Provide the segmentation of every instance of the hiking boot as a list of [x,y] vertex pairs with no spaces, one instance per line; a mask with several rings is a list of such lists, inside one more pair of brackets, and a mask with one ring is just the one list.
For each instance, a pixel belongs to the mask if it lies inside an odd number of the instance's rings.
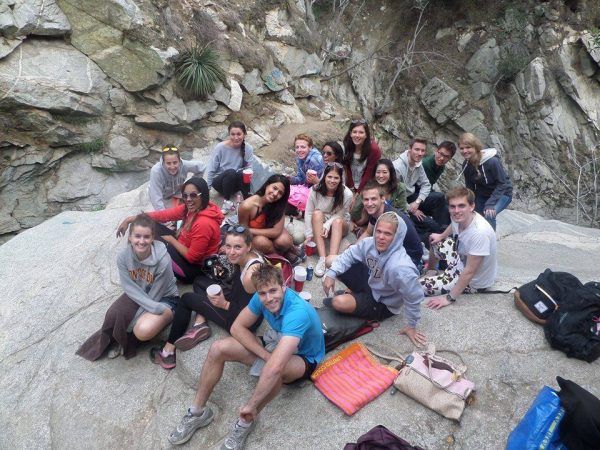
[[235,203],[230,200],[224,200],[223,204],[221,209],[223,214],[226,215],[235,209]]
[[195,325],[188,329],[186,333],[174,342],[176,348],[182,351],[187,351],[193,348],[200,342],[207,339],[211,336],[211,330],[209,326],[205,321],[203,323]]
[[176,358],[175,353],[169,355],[165,357],[161,354],[162,348],[160,347],[153,347],[150,351],[150,358],[153,363],[159,365],[166,370],[170,370],[176,367]]
[[248,427],[243,427],[239,425],[239,421],[237,421],[229,434],[221,446],[221,450],[241,450],[243,447],[246,439],[253,429],[255,425],[255,421]]
[[319,257],[319,259],[314,269],[314,275],[318,277],[323,277],[326,271],[326,261],[325,257]]
[[168,439],[171,444],[178,445],[187,442],[192,436],[197,429],[204,427],[210,424],[214,418],[214,413],[210,407],[206,406],[200,416],[194,416],[188,409],[188,412],[182,419],[177,428],[170,433]]

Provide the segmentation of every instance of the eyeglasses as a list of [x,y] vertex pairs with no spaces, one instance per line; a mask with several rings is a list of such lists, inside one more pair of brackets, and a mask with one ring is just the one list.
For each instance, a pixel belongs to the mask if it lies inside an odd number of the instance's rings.
[[227,233],[235,233],[240,234],[244,233],[247,229],[245,226],[237,225],[238,226],[230,225],[227,230]]
[[326,167],[333,167],[343,169],[343,165],[337,162],[331,162],[326,164]]
[[187,193],[183,192],[185,193],[182,193],[182,197],[183,199],[187,199],[189,198],[193,200],[197,198],[198,198],[199,194],[195,192]]
[[178,152],[178,148],[173,146],[167,146],[162,149],[163,154],[164,153],[171,152]]
[[363,118],[359,119],[355,119],[351,121],[352,126],[353,125],[360,124],[365,125],[367,124],[367,120]]
[[436,152],[438,155],[440,157],[448,160],[452,158],[452,155],[448,155],[443,153],[438,149]]

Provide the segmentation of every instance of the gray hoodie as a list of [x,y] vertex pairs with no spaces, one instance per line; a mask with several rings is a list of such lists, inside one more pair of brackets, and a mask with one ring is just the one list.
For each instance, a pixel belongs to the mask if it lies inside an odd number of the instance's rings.
[[[380,253],[376,248],[373,236],[366,238],[347,249],[335,260],[330,269],[326,272],[326,276],[336,279],[337,275],[346,272],[355,262],[363,262],[369,267],[369,278],[368,283],[371,288],[375,300],[384,304],[394,314],[399,314],[403,303],[405,308],[405,321],[408,326],[416,328],[421,316],[420,305],[424,298],[424,293],[418,279],[419,275],[418,271],[403,247],[403,241],[407,229],[403,220],[398,216],[398,227],[393,240],[388,249]],[[378,219],[373,230],[376,230],[380,219]]]
[[211,155],[206,175],[206,180],[209,187],[211,189],[214,178],[218,175],[229,169],[239,170],[245,168],[253,166],[254,159],[252,146],[246,142],[244,142],[244,158],[242,158],[241,150],[230,147],[225,144],[226,140],[216,145]]
[[168,208],[164,205],[164,200],[172,197],[176,194],[180,193],[181,187],[185,181],[188,173],[192,173],[202,175],[207,167],[203,162],[195,160],[181,160],[178,172],[175,176],[169,174],[163,164],[163,159],[161,155],[160,160],[153,166],[150,173],[149,190],[149,197],[154,210],[163,210]]
[[422,203],[427,197],[432,189],[421,160],[416,164],[414,168],[411,168],[409,164],[408,150],[400,155],[393,163],[398,179],[404,183],[406,188],[406,196],[409,197],[415,192],[415,185],[419,185],[420,189],[418,197]]
[[167,251],[166,245],[159,241],[154,241],[152,247],[150,256],[143,260],[139,261],[130,244],[120,252],[117,258],[117,266],[122,287],[126,295],[140,306],[129,328],[131,329],[141,314],[146,311],[155,314],[162,314],[169,306],[158,302],[164,297],[170,297],[179,296],[175,278],[172,268],[172,261]]

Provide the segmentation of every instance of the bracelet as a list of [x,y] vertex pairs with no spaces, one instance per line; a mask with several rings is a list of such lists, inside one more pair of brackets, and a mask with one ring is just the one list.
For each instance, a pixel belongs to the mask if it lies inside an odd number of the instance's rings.
[[449,293],[447,293],[446,296],[446,300],[447,300],[452,303],[456,302],[456,298],[455,298]]

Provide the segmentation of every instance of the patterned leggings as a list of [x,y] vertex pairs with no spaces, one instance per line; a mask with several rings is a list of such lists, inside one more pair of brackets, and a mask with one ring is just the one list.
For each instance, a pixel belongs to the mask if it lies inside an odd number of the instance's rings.
[[[432,247],[437,258],[446,261],[447,267],[443,273],[433,276],[426,276],[421,278],[420,282],[426,296],[442,295],[448,293],[457,282],[464,266],[455,247],[455,238],[449,237],[443,241],[433,246]],[[463,293],[474,293],[478,290],[467,285]]]

